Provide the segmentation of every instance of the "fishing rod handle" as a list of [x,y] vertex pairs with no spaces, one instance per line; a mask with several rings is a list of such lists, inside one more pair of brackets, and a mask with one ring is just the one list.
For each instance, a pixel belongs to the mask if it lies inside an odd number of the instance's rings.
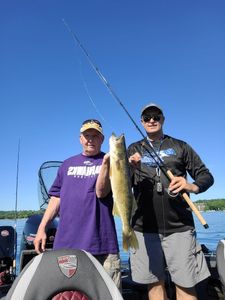
[[[204,227],[206,230],[209,226],[208,225],[197,208],[191,200],[187,193],[185,192],[184,192],[180,195],[182,195],[183,199],[187,202],[189,206],[195,214],[201,223]],[[174,176],[170,170],[167,170],[167,174],[171,180],[175,177]]]

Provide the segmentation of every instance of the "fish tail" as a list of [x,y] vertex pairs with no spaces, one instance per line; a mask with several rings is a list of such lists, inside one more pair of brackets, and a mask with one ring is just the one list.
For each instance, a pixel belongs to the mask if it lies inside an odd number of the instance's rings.
[[124,251],[128,251],[129,248],[136,249],[140,248],[139,247],[138,241],[135,233],[132,228],[132,230],[130,230],[129,234],[127,234],[123,233],[123,247]]
[[139,244],[135,233],[133,229],[132,230],[130,238],[130,248],[134,249],[138,249],[139,248]]

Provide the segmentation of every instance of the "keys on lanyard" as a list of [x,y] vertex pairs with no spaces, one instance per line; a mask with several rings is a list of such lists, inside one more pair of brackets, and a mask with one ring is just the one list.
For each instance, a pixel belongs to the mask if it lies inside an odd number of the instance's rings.
[[156,188],[158,193],[162,193],[163,189],[162,183],[161,182],[157,182],[157,184]]
[[[155,182],[156,186],[156,190],[157,192],[162,194],[163,192],[163,187],[160,176],[161,175],[161,171],[159,166],[160,162],[160,160],[157,164],[159,165],[156,168],[156,178]],[[148,141],[151,146],[151,147],[156,150],[155,151],[160,158],[160,149],[163,142],[163,136],[160,140],[160,144],[158,145],[158,149],[155,149],[156,148],[156,143],[154,146],[153,144],[150,140],[149,138]]]
[[162,193],[163,191],[163,186],[160,180],[160,177],[161,171],[159,167],[156,167],[156,173],[157,179],[156,186],[156,190],[158,193]]

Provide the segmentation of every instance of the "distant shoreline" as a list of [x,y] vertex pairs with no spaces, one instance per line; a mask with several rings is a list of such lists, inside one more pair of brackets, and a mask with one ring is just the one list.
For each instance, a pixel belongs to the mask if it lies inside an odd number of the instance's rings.
[[[193,202],[197,208],[200,212],[215,211],[224,211],[225,209],[225,199],[211,199],[207,200],[198,200],[194,202]],[[44,210],[21,210],[16,212],[14,211],[0,211],[0,219],[20,219],[27,218],[32,215],[37,214],[43,214],[44,212]]]
[[20,219],[27,218],[32,215],[38,214],[42,214],[45,212],[42,210],[21,210],[16,212],[14,211],[0,211],[0,219]]

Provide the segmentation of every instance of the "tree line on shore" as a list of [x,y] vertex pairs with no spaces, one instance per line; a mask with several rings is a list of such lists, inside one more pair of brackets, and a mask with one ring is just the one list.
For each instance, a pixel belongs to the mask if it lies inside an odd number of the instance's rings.
[[221,211],[225,210],[225,199],[213,199],[209,200],[199,200],[195,202],[194,202],[197,206],[201,206],[203,211]]
[[[225,210],[225,199],[212,199],[208,200],[198,200],[193,203],[197,206],[197,208],[203,211],[221,211]],[[18,219],[27,218],[32,215],[37,214],[43,213],[45,211],[41,210],[20,210],[16,212],[14,211],[0,211],[0,219]]]
[[20,210],[16,212],[14,211],[0,211],[0,219],[18,219],[27,218],[32,215],[37,214],[43,213],[43,210]]

